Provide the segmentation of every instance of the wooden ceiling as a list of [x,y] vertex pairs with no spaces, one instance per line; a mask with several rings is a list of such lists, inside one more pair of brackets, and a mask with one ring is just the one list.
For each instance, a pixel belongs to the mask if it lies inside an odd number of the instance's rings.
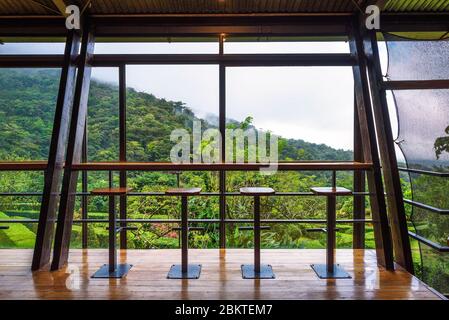
[[[354,12],[365,6],[369,0],[0,0],[0,16],[54,16],[61,15],[61,9],[66,4],[77,4],[83,9],[87,9],[93,15],[134,15],[138,14],[171,15],[187,15],[196,14],[200,15],[213,14],[284,14],[333,13],[337,14]],[[449,12],[449,0],[378,0],[384,7],[384,12]]]

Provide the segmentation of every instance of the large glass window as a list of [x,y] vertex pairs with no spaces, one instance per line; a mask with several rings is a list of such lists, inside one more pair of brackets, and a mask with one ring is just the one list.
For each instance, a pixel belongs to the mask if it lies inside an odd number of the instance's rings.
[[[60,69],[16,69],[2,68],[0,72],[0,161],[46,160],[48,156],[60,77]],[[0,196],[0,219],[4,220],[38,219],[41,200],[40,196]],[[0,172],[0,193],[17,193],[42,192],[43,184],[43,172]],[[0,231],[0,248],[30,248],[34,246],[37,224],[31,223],[15,223],[9,225],[9,229]]]
[[92,68],[92,77],[89,94],[88,107],[87,129],[88,133],[88,161],[119,161],[119,91],[118,68]]
[[97,42],[95,46],[95,53],[98,54],[217,54],[219,50],[218,37],[216,38],[192,38],[188,40],[177,38],[162,38],[150,39],[145,42],[108,42],[108,39],[102,39],[101,42]]
[[256,54],[279,54],[294,53],[298,54],[305,53],[349,53],[349,46],[348,42],[342,41],[315,41],[308,39],[300,39],[293,37],[288,38],[276,37],[226,37],[224,44],[224,53],[229,54],[243,54],[247,53]]
[[58,42],[58,38],[50,43],[47,39],[43,42],[28,42],[20,42],[18,38],[13,42],[7,39],[2,38],[0,44],[0,55],[4,54],[13,55],[11,54],[20,55],[25,55],[48,54],[63,54],[64,52],[65,44],[63,40]]
[[[261,154],[259,136],[265,136],[267,150],[262,154],[271,154],[268,158],[271,162],[281,161],[338,160],[353,160],[353,133],[354,91],[352,69],[348,67],[227,67],[226,72],[226,114],[227,118],[226,159],[232,162],[237,161],[236,156],[244,157],[246,161],[250,161],[251,145],[257,141],[257,150],[258,162]],[[264,175],[258,172],[227,172],[226,177],[226,187],[228,192],[234,192],[245,186],[268,186],[279,192],[309,192],[312,186],[329,186],[331,182],[331,172],[277,172],[271,175]],[[262,201],[262,219],[325,219],[325,200],[318,197],[287,197],[270,197]],[[264,247],[292,247],[321,248],[325,247],[325,237],[318,233],[307,233],[307,229],[317,225],[297,224],[276,224],[263,233],[262,243]],[[252,198],[235,196],[227,198],[227,217],[231,219],[241,218],[252,219]],[[252,245],[252,233],[240,232],[236,226],[228,225],[227,232],[228,245],[232,247],[244,247]],[[352,217],[352,197],[338,199],[338,218],[347,219]],[[352,226],[342,226],[338,241],[339,247],[352,247]],[[352,189],[352,173],[339,172],[337,176],[339,186]],[[237,147],[236,130],[240,129],[248,133],[243,135],[244,143]],[[252,143],[249,139],[251,131],[257,132],[257,137]],[[278,136],[277,144],[272,145],[270,141],[272,135]],[[271,158],[273,146],[277,148],[278,155]]]
[[[209,128],[218,127],[218,66],[157,65],[155,66],[127,66],[126,72],[127,90],[127,160],[145,162],[171,162],[170,152],[177,142],[171,139],[171,134],[177,130],[184,130],[189,136],[188,141],[191,148],[187,158],[190,159],[193,149],[191,144],[193,131],[200,133]],[[128,172],[128,184],[137,192],[161,192],[171,187],[201,187],[204,192],[218,192],[218,172]],[[157,197],[136,196],[128,198],[128,213],[131,218],[158,219],[175,219],[180,217],[180,206],[179,199],[171,197]],[[174,225],[160,224],[144,224],[137,233],[129,234],[129,246],[141,248],[164,247],[178,247],[178,234],[170,229]],[[191,219],[218,218],[218,199],[214,197],[198,197],[190,199]],[[206,231],[191,233],[191,245],[197,247],[209,247],[216,246],[218,239],[217,225],[204,225]]]

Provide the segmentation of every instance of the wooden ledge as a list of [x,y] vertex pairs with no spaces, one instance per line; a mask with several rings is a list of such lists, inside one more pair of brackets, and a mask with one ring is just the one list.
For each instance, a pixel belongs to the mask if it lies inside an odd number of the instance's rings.
[[[165,162],[92,162],[72,165],[72,170],[105,171],[118,171],[122,170],[137,171],[218,171],[222,170],[227,171],[256,171],[269,167],[269,165],[260,163],[214,163],[210,164],[204,163],[186,163],[180,164]],[[341,171],[366,170],[372,169],[372,163],[352,162],[311,162],[283,162],[271,164],[279,171],[330,171],[334,170]]]
[[35,171],[46,170],[47,168],[47,161],[6,161],[4,162],[0,162],[0,171]]
[[116,195],[125,195],[133,189],[131,188],[122,187],[119,187],[115,188],[107,188],[93,189],[91,192],[92,195],[107,195],[111,196]]

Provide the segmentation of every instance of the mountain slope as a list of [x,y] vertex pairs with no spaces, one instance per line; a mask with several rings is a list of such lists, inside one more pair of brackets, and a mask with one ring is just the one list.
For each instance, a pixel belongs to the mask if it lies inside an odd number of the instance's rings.
[[[3,69],[0,73],[0,140],[0,159],[46,159],[51,135],[59,81],[59,71],[46,69]],[[181,102],[168,101],[147,93],[139,92],[129,88],[127,92],[127,141],[128,159],[134,161],[169,161],[169,153],[173,144],[170,140],[171,130],[182,128],[191,129],[193,120],[198,119],[192,111]],[[89,161],[118,160],[118,151],[119,122],[118,115],[118,86],[93,80],[91,84],[88,115],[89,147]],[[323,144],[314,144],[301,140],[281,139],[279,153],[282,160],[352,160],[352,151],[336,150]],[[216,127],[206,120],[201,120],[203,128]]]

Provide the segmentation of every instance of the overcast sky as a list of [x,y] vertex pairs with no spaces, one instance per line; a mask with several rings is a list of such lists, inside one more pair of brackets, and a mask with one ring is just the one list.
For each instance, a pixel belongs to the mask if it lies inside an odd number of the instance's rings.
[[[316,143],[324,143],[336,148],[352,149],[353,125],[353,86],[352,67],[228,67],[226,74],[226,89],[227,117],[240,121],[248,116],[252,116],[256,127],[273,132],[287,138],[296,138]],[[127,86],[153,94],[159,98],[175,101],[182,101],[201,118],[211,114],[218,116],[218,66],[212,65],[177,65],[173,66],[160,65],[156,66],[127,66]],[[296,43],[235,43],[227,42],[225,46],[225,53],[340,53],[349,52],[348,44],[343,42],[315,43],[308,42]],[[218,53],[217,43],[142,43],[126,44],[97,44],[95,53]],[[60,44],[31,44],[29,48],[23,45],[8,44],[0,47],[1,53],[23,53],[30,52],[37,53],[62,52],[63,48]],[[118,83],[118,71],[113,68],[94,68],[93,77],[103,81]],[[385,56],[384,46],[381,46],[382,55]],[[383,63],[387,62],[384,56]]]

